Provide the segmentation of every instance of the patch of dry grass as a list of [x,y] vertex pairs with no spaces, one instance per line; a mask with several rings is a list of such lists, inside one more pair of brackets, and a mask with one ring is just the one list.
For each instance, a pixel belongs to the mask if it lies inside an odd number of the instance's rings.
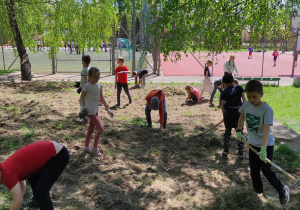
[[[269,197],[270,203],[260,203],[252,189],[247,161],[237,162],[237,143],[232,139],[230,155],[227,161],[221,158],[222,147],[223,125],[200,137],[186,137],[202,132],[222,120],[221,111],[209,107],[207,99],[194,106],[181,106],[181,102],[185,99],[184,90],[185,85],[165,85],[149,84],[146,89],[133,89],[129,91],[134,98],[133,104],[126,106],[127,96],[122,92],[121,108],[114,110],[115,117],[111,119],[101,106],[99,110],[99,118],[104,127],[104,131],[99,146],[103,155],[99,158],[81,152],[87,129],[87,125],[80,125],[78,115],[79,109],[78,100],[79,96],[71,83],[49,83],[34,82],[30,83],[0,83],[0,160],[7,158],[10,154],[26,144],[47,139],[59,142],[66,146],[70,152],[71,158],[68,166],[52,190],[52,198],[57,209],[210,209],[234,209],[241,206],[249,207],[253,205],[257,209],[264,209],[281,208],[275,190],[266,183],[266,191]],[[145,118],[145,96],[153,89],[163,89],[166,94],[166,98],[168,114],[168,123],[164,134],[159,133],[159,115],[157,111],[152,111],[153,128],[148,130]],[[104,93],[108,93],[105,98],[110,106],[116,104],[116,92],[112,84],[104,84]],[[291,194],[291,204],[286,208],[300,205],[299,196],[292,189]],[[8,199],[0,193],[0,207],[7,205]],[[285,177],[281,176],[286,184],[293,185]]]

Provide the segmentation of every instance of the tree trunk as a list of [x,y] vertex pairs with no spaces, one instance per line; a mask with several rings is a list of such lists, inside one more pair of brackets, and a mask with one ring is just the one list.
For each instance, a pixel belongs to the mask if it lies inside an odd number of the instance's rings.
[[156,74],[158,73],[158,48],[156,44],[156,39],[153,35],[150,42],[150,44],[154,45],[153,46],[151,52],[152,53],[153,63],[153,73]]
[[11,28],[14,36],[14,40],[16,44],[18,52],[20,58],[21,70],[21,76],[22,80],[26,80],[30,81],[31,79],[31,64],[22,39],[15,13],[14,6],[14,0],[10,0],[6,2],[7,9],[10,25]]

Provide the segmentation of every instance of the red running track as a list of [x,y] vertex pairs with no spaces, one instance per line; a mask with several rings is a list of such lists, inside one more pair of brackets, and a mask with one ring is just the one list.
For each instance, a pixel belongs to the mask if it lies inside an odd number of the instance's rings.
[[[213,76],[224,76],[223,66],[224,62],[229,58],[231,54],[235,56],[235,61],[239,71],[239,76],[250,77],[261,77],[262,71],[262,64],[263,52],[253,52],[252,59],[248,59],[248,52],[237,52],[239,53],[232,52],[228,53],[224,53],[214,56]],[[204,72],[203,68],[190,53],[187,58],[182,52],[181,60],[174,63],[171,62],[169,56],[167,61],[163,61],[163,55],[161,55],[161,67],[163,72],[165,76],[203,76]],[[292,71],[293,58],[292,54],[280,54],[277,62],[276,67],[273,67],[273,59],[272,52],[268,51],[270,52],[265,52],[264,58],[263,75],[265,77],[277,77],[280,75],[291,75]],[[212,56],[207,56],[207,52],[202,52],[198,53],[195,53],[196,58],[200,61],[203,66],[204,66],[206,60],[208,59],[212,60]],[[300,75],[300,66],[295,67],[294,75]],[[212,74],[212,66],[210,70]]]

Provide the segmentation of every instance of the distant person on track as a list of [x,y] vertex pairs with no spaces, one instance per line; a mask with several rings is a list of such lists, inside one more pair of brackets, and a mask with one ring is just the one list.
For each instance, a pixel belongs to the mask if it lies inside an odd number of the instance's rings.
[[276,51],[276,48],[272,54],[274,62],[274,67],[276,67],[276,61],[278,57],[279,59],[279,54],[277,50]]
[[234,60],[235,60],[235,56],[233,55],[231,55],[229,59],[225,61],[223,68],[224,68],[224,76],[228,74],[232,75],[234,70],[235,71],[236,71],[235,77],[236,76],[239,74],[237,65],[236,64]]
[[252,59],[252,55],[253,49],[251,45],[248,49],[249,53],[248,59]]

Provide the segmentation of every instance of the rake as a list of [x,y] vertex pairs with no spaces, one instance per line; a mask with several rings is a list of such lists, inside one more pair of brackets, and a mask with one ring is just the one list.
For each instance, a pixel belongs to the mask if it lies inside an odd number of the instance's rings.
[[196,135],[189,136],[189,138],[201,136],[208,132],[209,131],[213,129],[222,123],[223,123],[223,120],[221,121],[208,129],[201,133]]
[[[273,162],[267,158],[266,159],[267,163],[268,163],[278,170],[280,172],[285,175],[291,179],[296,182],[294,186],[296,189],[300,190],[300,180],[295,178],[295,177],[290,174],[282,169],[282,168],[277,165]],[[255,153],[258,155],[258,152],[249,144],[243,139],[240,139],[242,140],[238,140],[242,142]]]

